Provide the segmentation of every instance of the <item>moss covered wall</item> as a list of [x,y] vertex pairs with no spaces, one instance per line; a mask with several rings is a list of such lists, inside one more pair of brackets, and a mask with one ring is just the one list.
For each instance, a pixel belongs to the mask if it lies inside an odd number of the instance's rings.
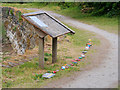
[[35,27],[33,26],[29,23],[21,18],[22,11],[21,13],[21,11],[14,8],[6,7],[2,7],[2,22],[6,30],[7,34],[7,36],[12,44],[13,49],[19,54],[22,54],[20,55],[24,54],[27,49],[31,49],[35,47],[35,44],[38,44],[38,38],[39,38],[36,32],[35,31]]

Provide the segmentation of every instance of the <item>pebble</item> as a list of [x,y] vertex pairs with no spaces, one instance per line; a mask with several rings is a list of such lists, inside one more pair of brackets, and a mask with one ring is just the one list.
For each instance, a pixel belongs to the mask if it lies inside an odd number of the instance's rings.
[[15,65],[11,62],[8,62],[9,65],[13,67]]
[[19,64],[25,64],[23,62],[19,62]]
[[2,67],[10,68],[10,66],[8,65],[2,65]]

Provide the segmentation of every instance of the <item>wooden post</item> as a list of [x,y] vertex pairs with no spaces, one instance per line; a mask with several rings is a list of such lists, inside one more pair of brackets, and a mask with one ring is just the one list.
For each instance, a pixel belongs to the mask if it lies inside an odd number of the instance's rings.
[[57,38],[58,37],[52,39],[52,63],[55,63],[57,60]]
[[42,68],[43,70],[44,66],[44,38],[40,38],[39,43],[39,68]]

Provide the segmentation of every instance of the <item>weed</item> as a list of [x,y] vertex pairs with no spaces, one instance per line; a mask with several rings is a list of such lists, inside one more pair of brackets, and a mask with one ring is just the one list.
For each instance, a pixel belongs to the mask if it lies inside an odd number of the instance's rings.
[[72,57],[68,56],[63,56],[66,58],[72,59]]
[[43,60],[48,61],[48,58],[46,57],[43,58],[45,59]]
[[45,56],[51,56],[53,54],[45,53]]
[[17,27],[15,26],[14,25],[13,31],[16,31]]
[[67,33],[67,35],[71,36],[72,34],[71,33]]
[[9,60],[11,57],[3,57],[3,61]]
[[42,75],[44,74],[35,74],[35,76],[33,76],[34,80],[37,80],[38,78],[42,78]]
[[9,14],[9,10],[7,8],[6,13],[8,16]]
[[9,80],[9,81],[4,82],[7,83],[3,85],[6,87],[10,87],[12,85],[12,81]]
[[13,10],[11,8],[10,13],[12,16],[13,14]]
[[12,69],[8,68],[4,69],[4,72],[12,72]]
[[22,15],[21,11],[20,10],[18,14],[19,18],[19,21],[23,20],[22,19],[21,15]]

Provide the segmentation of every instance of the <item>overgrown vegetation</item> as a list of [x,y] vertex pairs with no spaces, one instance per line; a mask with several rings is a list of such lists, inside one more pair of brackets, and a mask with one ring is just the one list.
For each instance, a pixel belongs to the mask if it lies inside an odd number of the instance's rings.
[[13,10],[11,8],[10,13],[12,16],[13,14]]
[[[33,3],[25,3],[21,4],[17,3],[7,3],[5,4],[4,2],[3,6],[10,6],[20,8],[39,8],[45,10],[51,10],[57,13],[63,14],[63,15],[71,17],[80,21],[87,24],[94,25],[97,27],[112,33],[116,33],[117,35],[118,31],[118,14],[120,13],[119,10],[120,12],[118,5],[120,4],[117,2],[112,3],[110,2],[97,2],[93,3],[89,2],[73,2],[75,3],[71,2],[46,2],[40,3],[37,2]],[[104,6],[105,4],[105,8]]]
[[[10,2],[9,6],[10,5],[14,7],[18,6],[16,7],[21,8],[30,8],[28,7],[35,8],[39,8],[47,6],[47,5],[52,6],[58,6],[62,9],[72,8],[75,7],[79,9],[79,11],[83,12],[84,13],[89,13],[90,15],[101,16],[105,15],[106,16],[110,17],[114,16],[118,16],[120,13],[120,6],[119,8],[120,3],[118,2],[35,2],[33,3],[22,3],[24,4],[17,3],[13,3],[13,6]],[[20,4],[21,6],[18,5]],[[5,5],[4,3],[3,5]]]

